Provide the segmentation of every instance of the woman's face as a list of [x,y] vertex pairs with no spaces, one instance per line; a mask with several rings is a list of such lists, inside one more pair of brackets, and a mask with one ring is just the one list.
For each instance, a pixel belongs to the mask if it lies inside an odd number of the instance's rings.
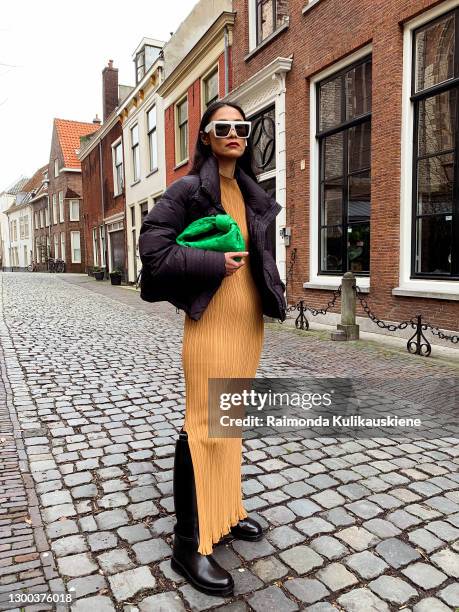
[[[218,157],[233,159],[241,157],[245,151],[246,145],[246,139],[237,136],[233,127],[226,138],[217,138],[214,133],[213,129],[206,133],[201,133],[202,141],[206,144],[210,144],[213,153]],[[212,114],[209,121],[224,120],[244,120],[244,118],[238,110],[230,106],[226,106],[218,109]]]

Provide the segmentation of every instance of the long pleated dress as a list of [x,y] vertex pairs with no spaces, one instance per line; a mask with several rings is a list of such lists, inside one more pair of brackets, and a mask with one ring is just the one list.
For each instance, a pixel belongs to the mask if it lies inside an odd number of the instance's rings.
[[[254,378],[260,361],[264,338],[264,324],[261,299],[252,276],[249,256],[245,256],[245,265],[234,273],[225,277],[200,319],[196,321],[185,315],[182,356],[186,391],[186,403],[184,429],[187,433],[194,471],[199,522],[199,543],[198,552],[205,555],[212,553],[214,544],[242,519],[248,516],[242,503],[241,480],[242,437],[208,438],[208,378]],[[236,179],[220,175],[221,201],[226,212],[237,221],[249,250],[249,235],[247,225],[245,204]]]

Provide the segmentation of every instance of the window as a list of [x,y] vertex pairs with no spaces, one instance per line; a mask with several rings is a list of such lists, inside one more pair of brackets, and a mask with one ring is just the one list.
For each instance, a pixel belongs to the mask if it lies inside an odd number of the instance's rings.
[[44,216],[43,209],[41,209],[39,213],[39,224],[40,228],[43,228],[44,226]]
[[116,196],[122,193],[124,186],[123,154],[122,147],[122,143],[121,141],[116,145],[114,146],[112,151],[114,168],[114,178],[115,196]]
[[137,124],[131,128],[131,149],[132,153],[133,175],[133,181],[135,182],[139,180],[140,176],[140,154],[139,145],[138,128],[138,124]]
[[64,222],[64,206],[63,191],[60,191],[59,194],[59,220],[61,223]]
[[80,231],[70,231],[71,241],[71,259],[72,263],[81,263],[80,237]]
[[[45,209],[45,225],[48,226],[50,225],[49,220],[49,212],[48,205]],[[42,212],[41,214],[43,214]]]
[[319,196],[320,200],[319,215],[319,274],[342,274],[349,270],[357,274],[368,275],[370,270],[370,196],[371,174],[370,170],[371,150],[371,58],[368,57],[318,83],[317,98],[317,137],[319,141]]
[[20,239],[24,239],[24,217],[20,217],[19,220],[19,237]]
[[142,51],[137,54],[135,62],[136,66],[136,83],[139,83],[143,77],[145,73],[145,52],[143,48]]
[[54,258],[59,258],[59,235],[60,234],[56,233],[54,235]]
[[53,224],[57,224],[58,222],[58,216],[57,205],[56,194],[53,194],[52,197],[52,210],[53,220]]
[[105,246],[105,228],[102,224],[99,228],[100,243],[101,255],[101,266],[106,266],[106,260],[105,251],[106,253]]
[[258,45],[268,36],[285,23],[288,23],[288,0],[256,0],[256,45]]
[[156,104],[147,113],[147,125],[148,135],[149,149],[150,167],[150,171],[152,171],[158,167],[157,137],[156,130]]
[[65,255],[65,232],[61,232],[60,236],[61,240],[61,258],[65,263],[66,258]]
[[187,132],[188,126],[188,102],[186,97],[184,100],[177,105],[177,135],[178,133],[177,142],[177,163],[179,163],[187,158],[188,154],[188,136]]
[[148,213],[148,203],[146,202],[144,202],[140,204],[141,222],[142,224],[143,220]]
[[275,137],[276,133],[275,118],[275,106],[265,109],[249,119],[252,121],[252,132],[251,136],[253,145],[253,155],[255,170],[257,174],[275,170],[276,165],[275,146]]
[[17,220],[14,220],[13,224],[14,234],[14,239],[16,242],[18,238],[17,229]]
[[24,218],[24,238],[27,239],[29,238],[29,218],[30,217],[26,216]]
[[59,166],[58,159],[55,159],[54,162],[54,177],[58,177],[59,173]]
[[411,277],[459,279],[459,130],[458,126],[459,108],[459,46],[456,42],[459,32],[459,8],[413,31],[413,75],[411,89],[414,117],[413,183]]
[[35,210],[33,220],[34,218],[34,224],[35,228],[39,228],[40,224],[40,215],[39,211],[36,211]]
[[69,205],[70,217],[70,221],[79,221],[79,200],[70,200]]
[[98,243],[98,239],[97,228],[93,228],[92,234],[93,242],[93,260],[94,266],[99,266],[99,260]]
[[210,75],[205,78],[203,82],[204,90],[204,106],[206,107],[218,99],[218,69],[215,69]]

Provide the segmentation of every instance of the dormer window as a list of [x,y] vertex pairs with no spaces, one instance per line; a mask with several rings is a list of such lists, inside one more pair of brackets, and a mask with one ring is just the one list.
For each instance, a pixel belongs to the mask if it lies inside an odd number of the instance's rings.
[[136,83],[140,82],[143,77],[145,73],[145,50],[144,48],[141,52],[136,55]]
[[[148,44],[144,39],[135,54],[134,63],[135,61],[136,79],[136,85],[140,82],[159,56],[162,46],[152,44]],[[145,39],[154,42],[152,39]]]

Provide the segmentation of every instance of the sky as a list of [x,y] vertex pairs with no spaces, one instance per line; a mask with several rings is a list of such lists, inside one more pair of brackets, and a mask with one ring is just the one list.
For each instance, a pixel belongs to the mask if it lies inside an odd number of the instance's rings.
[[111,58],[119,71],[119,84],[134,85],[135,81],[132,55],[142,39],[146,37],[167,41],[196,4],[197,0],[141,0],[126,4],[115,0],[83,0],[68,4],[53,0],[4,2],[0,15],[0,193],[22,176],[31,177],[35,171],[49,162],[53,117],[91,122],[97,113],[102,119],[102,87],[101,72]]

